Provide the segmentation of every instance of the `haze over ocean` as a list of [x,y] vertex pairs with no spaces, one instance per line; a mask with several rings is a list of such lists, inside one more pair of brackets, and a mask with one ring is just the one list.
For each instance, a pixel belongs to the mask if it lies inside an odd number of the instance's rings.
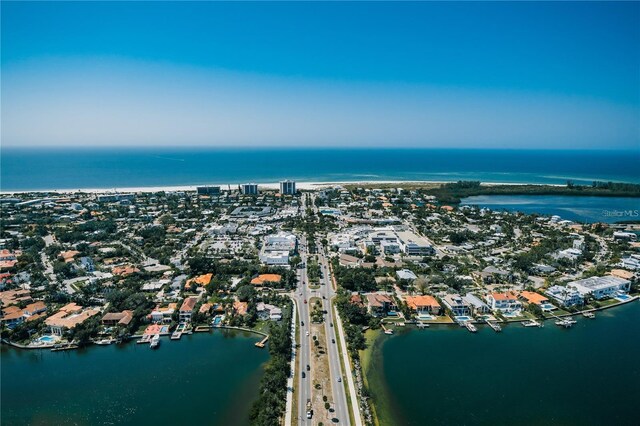
[[640,154],[636,151],[491,150],[457,149],[353,149],[317,148],[303,149],[281,148],[164,148],[36,149],[2,148],[1,191],[141,187],[199,185],[204,184],[237,184],[247,182],[267,183],[285,179],[311,182],[334,181],[432,180],[437,181],[478,180],[485,182],[503,182],[565,184],[569,179],[577,183],[590,183],[594,180],[640,183]]

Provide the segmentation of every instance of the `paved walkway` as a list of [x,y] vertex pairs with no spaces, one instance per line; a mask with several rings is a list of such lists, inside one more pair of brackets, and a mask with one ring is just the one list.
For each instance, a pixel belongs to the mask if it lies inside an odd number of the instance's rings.
[[292,426],[293,417],[293,406],[294,386],[296,355],[296,328],[297,324],[296,317],[297,313],[296,308],[297,308],[295,300],[293,297],[289,296],[292,301],[292,315],[291,322],[292,320],[291,328],[292,350],[290,366],[291,372],[287,381],[287,394],[286,403],[285,426]]
[[[348,389],[350,395],[351,407],[354,417],[354,426],[362,426],[363,424],[360,411],[352,372],[348,374],[345,374],[345,378],[347,379]],[[351,372],[351,366],[348,353],[347,344],[344,336],[344,332],[342,326],[342,322],[337,309],[334,310],[336,317],[335,326],[337,327],[338,335],[341,344],[344,367],[346,371]]]

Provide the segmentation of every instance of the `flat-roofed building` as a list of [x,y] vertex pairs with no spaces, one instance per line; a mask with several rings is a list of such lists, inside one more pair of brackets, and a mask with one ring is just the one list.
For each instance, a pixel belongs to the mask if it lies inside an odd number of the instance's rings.
[[630,289],[630,281],[628,280],[612,276],[604,276],[600,277],[592,277],[570,282],[566,286],[577,290],[583,297],[590,295],[598,300],[614,296],[621,293],[628,293]]
[[280,193],[283,195],[295,195],[296,193],[296,185],[295,181],[289,180],[285,180],[280,182]]
[[241,185],[241,190],[242,194],[247,195],[258,195],[258,185],[255,183],[247,183]]
[[431,255],[435,253],[434,249],[427,239],[416,234],[410,231],[399,231],[396,233],[402,250],[405,254],[412,256],[427,255]]
[[220,186],[198,186],[197,189],[197,194],[200,195],[219,195],[220,193]]
[[551,287],[546,290],[545,294],[554,300],[559,304],[564,307],[578,306],[584,304],[584,298],[576,289],[556,285]]

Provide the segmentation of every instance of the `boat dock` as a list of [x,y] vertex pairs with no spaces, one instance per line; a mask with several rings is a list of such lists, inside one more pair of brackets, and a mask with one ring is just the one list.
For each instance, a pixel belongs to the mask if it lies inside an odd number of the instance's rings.
[[153,335],[145,334],[144,334],[141,339],[136,342],[139,344],[141,344],[150,343],[152,336]]
[[259,348],[264,348],[267,341],[268,341],[269,337],[267,334],[260,342],[255,343],[255,346]]
[[422,322],[418,321],[417,323],[416,321],[416,326],[420,329],[424,329],[429,327],[429,324],[427,323]]
[[543,324],[533,319],[529,319],[531,320],[523,321],[522,324],[525,327],[542,327],[543,325]]
[[489,321],[491,320],[486,319],[485,322],[496,332],[501,332],[502,330],[501,326],[495,322]]
[[583,312],[583,314],[582,314],[585,318],[594,319],[595,319],[595,313],[593,312]]
[[381,324],[382,330],[383,328],[384,333],[389,335],[393,334],[393,330],[389,328],[385,328],[384,324]]
[[197,332],[208,332],[212,329],[211,328],[210,326],[197,326],[194,331]]
[[61,344],[55,345],[54,346],[51,350],[52,351],[62,351],[73,350],[78,348],[78,345],[72,344],[73,343],[69,343],[65,344]]
[[468,329],[467,330],[473,333],[475,333],[477,332],[477,328],[471,321],[468,321],[464,322],[464,326]]

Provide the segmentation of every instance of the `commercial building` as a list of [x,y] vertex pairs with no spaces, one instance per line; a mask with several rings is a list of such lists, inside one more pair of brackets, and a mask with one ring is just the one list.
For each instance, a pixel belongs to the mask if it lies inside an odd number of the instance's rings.
[[246,184],[242,184],[241,186],[241,190],[242,194],[247,195],[258,195],[258,185],[255,183],[248,183]]
[[435,253],[435,251],[431,244],[424,238],[410,231],[407,230],[403,231],[398,231],[396,234],[401,248],[404,253],[410,256],[431,255]]
[[295,195],[296,193],[296,185],[295,181],[287,180],[280,182],[280,193],[283,195]]

